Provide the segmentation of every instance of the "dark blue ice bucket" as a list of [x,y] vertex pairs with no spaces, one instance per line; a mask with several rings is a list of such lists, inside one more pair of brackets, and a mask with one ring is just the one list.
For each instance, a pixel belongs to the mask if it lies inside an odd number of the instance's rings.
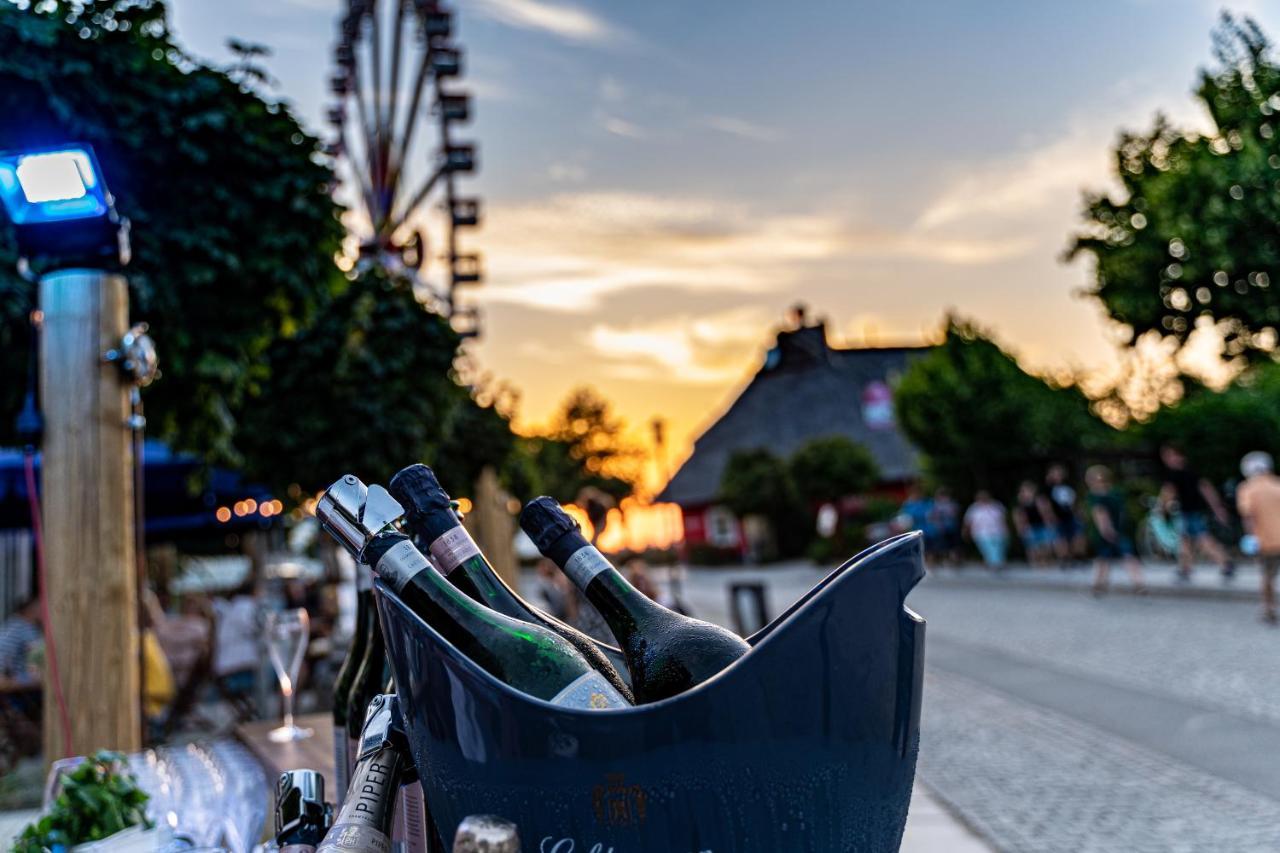
[[513,690],[473,664],[379,583],[379,601],[405,722],[430,809],[443,838],[451,839],[459,822],[470,813],[495,814],[517,822],[525,853],[770,853],[899,850],[915,771],[923,671],[924,622],[904,606],[905,597],[924,575],[921,535],[907,533],[861,553],[834,571],[780,617],[749,639],[754,649],[716,677],[679,696],[633,709],[594,712],[563,709]]

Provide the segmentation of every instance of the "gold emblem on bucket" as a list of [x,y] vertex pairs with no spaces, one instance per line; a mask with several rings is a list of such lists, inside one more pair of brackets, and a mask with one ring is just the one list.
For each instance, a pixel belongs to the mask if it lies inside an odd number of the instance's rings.
[[607,774],[605,783],[595,786],[593,793],[593,808],[598,821],[613,826],[623,827],[643,824],[646,817],[646,794],[640,785],[627,785],[623,774]]

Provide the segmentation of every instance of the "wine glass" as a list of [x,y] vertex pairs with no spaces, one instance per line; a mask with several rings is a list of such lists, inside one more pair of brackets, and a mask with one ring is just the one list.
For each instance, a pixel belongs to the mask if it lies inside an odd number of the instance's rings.
[[305,739],[313,735],[313,730],[295,726],[293,713],[295,688],[304,653],[309,639],[309,616],[304,607],[288,610],[274,611],[267,614],[265,626],[268,651],[270,659],[280,684],[283,703],[283,725],[269,732],[268,737],[275,742],[287,742]]

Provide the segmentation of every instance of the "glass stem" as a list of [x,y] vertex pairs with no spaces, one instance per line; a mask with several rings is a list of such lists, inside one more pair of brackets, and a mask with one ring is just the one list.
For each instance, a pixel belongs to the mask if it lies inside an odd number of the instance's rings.
[[284,716],[283,724],[285,728],[294,728],[293,703],[293,693],[291,686],[284,689],[282,693]]

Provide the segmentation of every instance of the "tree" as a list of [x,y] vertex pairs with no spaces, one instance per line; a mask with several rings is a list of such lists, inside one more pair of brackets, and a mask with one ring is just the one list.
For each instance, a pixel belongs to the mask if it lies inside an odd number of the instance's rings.
[[1203,136],[1177,128],[1159,115],[1148,133],[1123,133],[1114,153],[1121,189],[1116,194],[1085,193],[1084,230],[1075,236],[1068,256],[1089,255],[1096,261],[1091,293],[1115,320],[1129,327],[1133,342],[1150,333],[1184,344],[1202,316],[1212,321],[1223,335],[1226,357],[1253,361],[1275,352],[1280,315],[1280,296],[1272,286],[1273,277],[1280,288],[1280,71],[1264,35],[1250,18],[1239,21],[1225,13],[1214,35],[1217,67],[1202,72],[1196,94],[1213,122],[1213,132]]
[[865,492],[874,486],[879,479],[879,470],[874,458],[865,447],[844,436],[829,436],[809,440],[792,455],[789,463],[791,476],[799,496],[810,504],[835,502],[844,497]]
[[552,424],[548,437],[566,446],[568,457],[582,470],[580,488],[594,487],[619,500],[631,494],[637,477],[637,453],[624,439],[625,424],[613,414],[611,404],[590,387],[579,387],[569,394]]
[[978,488],[987,488],[1005,496],[1011,494],[1019,478],[1038,474],[1045,462],[1073,457],[1111,441],[1116,433],[1092,415],[1087,397],[1075,386],[1059,386],[1024,371],[1013,357],[971,323],[951,317],[943,343],[907,368],[895,391],[897,417],[907,437],[922,452],[927,473],[959,494],[970,495]]
[[[369,482],[385,483],[403,465],[424,460],[440,466],[448,487],[468,492],[478,472],[465,445],[474,422],[484,418],[466,392],[449,378],[459,338],[444,319],[423,309],[407,281],[389,276],[381,267],[370,266],[325,304],[315,323],[291,337],[278,339],[265,353],[267,380],[254,404],[244,409],[240,439],[245,470],[278,490],[296,482],[310,493],[328,485],[344,473],[351,472]],[[478,446],[498,454],[487,437]]]
[[786,461],[764,448],[733,451],[723,471],[719,492],[720,501],[739,517],[760,516],[768,520],[775,535],[780,556],[793,556],[802,552],[811,535],[811,525]]
[[1153,448],[1170,441],[1186,452],[1193,467],[1218,484],[1240,476],[1239,461],[1246,452],[1264,449],[1280,460],[1280,365],[1264,364],[1248,370],[1222,391],[1214,391],[1202,386],[1190,386],[1185,397],[1176,404],[1163,408],[1148,422],[1137,427],[1136,433],[1148,447]]
[[[248,59],[230,73],[196,62],[176,44],[167,28],[164,3],[153,0],[106,0],[80,3],[44,1],[22,7],[0,2],[0,114],[9,118],[0,128],[0,150],[71,139],[95,146],[120,210],[132,220],[134,259],[128,270],[134,317],[149,321],[161,355],[164,378],[145,391],[149,428],[176,445],[202,453],[210,461],[240,463],[245,409],[268,404],[252,398],[269,378],[272,346],[308,327],[322,306],[332,306],[346,285],[332,261],[343,233],[329,189],[335,177],[317,139],[306,133],[286,108],[254,91],[257,75]],[[0,228],[0,368],[9,377],[24,376],[28,314],[34,297],[31,285],[15,276],[13,248],[5,225]],[[21,381],[0,385],[0,444],[12,441],[12,425],[23,390]]]

